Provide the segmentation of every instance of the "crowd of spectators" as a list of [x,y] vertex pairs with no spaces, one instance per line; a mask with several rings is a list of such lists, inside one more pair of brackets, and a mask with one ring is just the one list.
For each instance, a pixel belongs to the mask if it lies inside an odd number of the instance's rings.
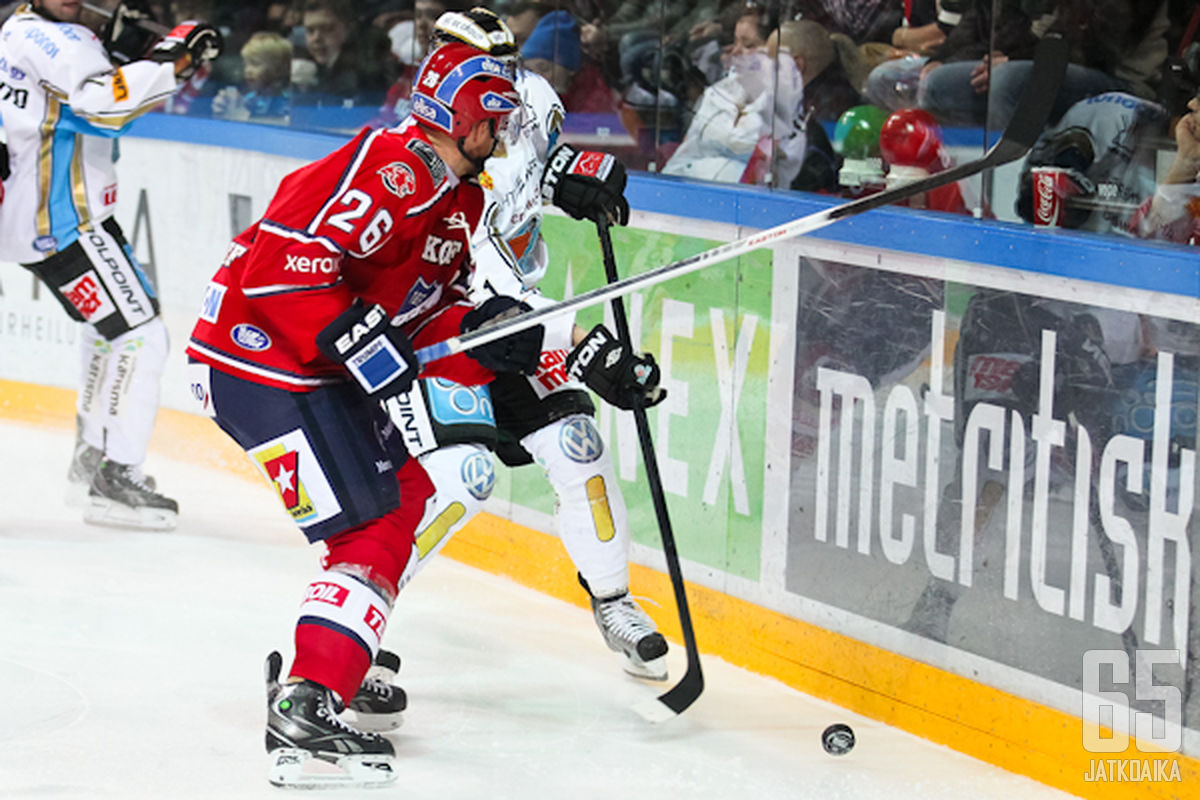
[[[1071,44],[1071,63],[1050,125],[1079,102],[1114,93],[1162,107],[1159,127],[1142,130],[1140,147],[1174,149],[1173,121],[1185,116],[1200,68],[1200,10],[1185,0],[498,0],[483,3],[502,15],[517,38],[526,67],[546,76],[562,97],[569,118],[586,120],[592,143],[617,152],[633,168],[808,190],[837,191],[841,155],[832,136],[842,115],[870,105],[885,114],[920,107],[939,125],[999,130],[1007,122],[1029,77],[1032,51],[1047,31],[1061,32]],[[475,5],[469,0],[307,0],[245,4],[213,0],[126,0],[146,6],[165,25],[195,17],[215,23],[226,36],[225,54],[172,100],[168,112],[349,130],[365,124],[392,124],[406,114],[412,79],[427,47],[434,20],[442,13]],[[114,7],[117,0],[97,0],[98,5]],[[890,165],[881,162],[881,182]]]

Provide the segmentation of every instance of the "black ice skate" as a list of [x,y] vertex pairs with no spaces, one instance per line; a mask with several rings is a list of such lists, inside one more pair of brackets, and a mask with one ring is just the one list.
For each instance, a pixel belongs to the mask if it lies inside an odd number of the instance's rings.
[[335,700],[329,690],[310,681],[280,685],[279,681],[282,659],[278,652],[271,652],[266,661],[266,678],[268,709],[265,741],[270,761],[267,779],[276,786],[298,788],[372,787],[390,783],[395,779],[394,749],[391,743],[377,734],[363,732],[339,719]]
[[[595,620],[609,648],[625,657],[624,670],[632,676],[654,680],[666,680],[668,676],[665,656],[668,649],[667,642],[655,625],[626,590],[611,596],[600,598],[592,596],[591,603]],[[587,583],[580,576],[580,581],[587,590]]]
[[356,726],[364,731],[379,732],[397,729],[402,723],[402,713],[407,705],[407,697],[403,689],[393,683],[400,667],[399,655],[380,649],[361,686],[348,704],[348,708],[354,712]]
[[77,437],[71,463],[69,467],[67,477],[68,485],[65,501],[68,506],[81,508],[89,505],[89,489],[103,457],[103,451],[86,443],[81,439]]
[[140,469],[105,459],[100,464],[93,478],[89,491],[89,504],[84,513],[85,522],[98,525],[163,530],[173,529],[177,526],[178,505],[175,501],[156,492],[152,480],[141,473]]

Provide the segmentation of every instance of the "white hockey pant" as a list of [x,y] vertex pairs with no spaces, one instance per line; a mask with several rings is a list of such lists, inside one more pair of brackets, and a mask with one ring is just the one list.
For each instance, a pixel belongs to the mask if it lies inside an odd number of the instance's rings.
[[83,323],[80,332],[81,375],[77,403],[80,436],[88,444],[104,451],[107,458],[123,464],[139,465],[144,461],[157,414],[161,377],[168,353],[168,334],[161,317],[155,318],[108,341],[91,324]]

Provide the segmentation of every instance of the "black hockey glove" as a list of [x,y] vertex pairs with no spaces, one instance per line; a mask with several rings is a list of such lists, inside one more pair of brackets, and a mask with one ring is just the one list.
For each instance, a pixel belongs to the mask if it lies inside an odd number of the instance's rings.
[[420,369],[412,344],[406,334],[397,327],[392,326],[385,310],[378,303],[368,308],[357,297],[352,305],[317,334],[316,342],[320,351],[330,359],[343,365],[371,398],[383,399],[406,392],[412,387]]
[[194,21],[186,21],[179,24],[154,46],[150,53],[150,59],[159,62],[178,62],[186,56],[185,66],[177,67],[176,74],[177,79],[185,80],[205,64],[219,57],[223,49],[223,38],[216,28],[206,23]]
[[607,215],[613,224],[624,225],[629,221],[629,205],[623,195],[627,178],[623,165],[613,155],[592,151],[579,151],[567,144],[558,146],[550,156],[542,176],[542,195],[544,201],[553,203],[574,218],[596,221]]
[[594,327],[567,357],[565,366],[568,373],[573,379],[581,381],[608,403],[619,408],[629,410],[638,405],[644,408],[652,407],[666,398],[666,391],[659,386],[661,373],[652,355],[633,353],[624,348],[604,325]]
[[155,23],[155,17],[147,0],[124,0],[112,11],[112,15],[101,30],[100,38],[112,61],[122,65],[145,57],[151,46],[160,36],[147,28],[146,23]]
[[[544,334],[544,326],[538,325],[485,344],[471,348],[465,352],[485,367],[497,373],[517,373],[532,375],[537,372]],[[460,327],[462,333],[484,328],[533,309],[528,305],[508,296],[496,296],[490,298],[476,308],[464,315]]]

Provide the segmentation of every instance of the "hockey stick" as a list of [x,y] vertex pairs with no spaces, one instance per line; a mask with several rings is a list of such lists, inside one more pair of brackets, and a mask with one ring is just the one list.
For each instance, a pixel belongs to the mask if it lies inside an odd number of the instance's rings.
[[[132,21],[137,27],[160,36],[164,36],[170,32],[171,28],[153,20],[136,19]],[[83,2],[81,8],[110,20],[113,16],[113,11],[109,10],[88,2]]]
[[[686,654],[687,664],[685,673],[675,686],[654,699],[636,704],[633,709],[649,722],[663,722],[681,713],[695,701],[703,691],[704,681],[676,545],[661,483],[654,446],[642,398],[635,397],[633,411],[649,489],[658,524],[669,575],[677,607]],[[613,283],[619,280],[607,217],[595,221],[601,245],[607,281]],[[618,297],[612,300],[611,306],[619,342],[629,353],[634,351],[622,298]]]
[[1047,34],[1039,43],[1021,101],[1001,138],[981,158],[907,184],[818,212],[716,247],[712,249],[584,293],[552,306],[536,310],[424,347],[417,351],[418,362],[425,364],[504,337],[539,324],[544,320],[590,307],[736,257],[774,242],[808,233],[838,221],[939,187],[1015,160],[1029,151],[1044,128],[1057,95],[1067,64],[1067,45],[1058,34]]

